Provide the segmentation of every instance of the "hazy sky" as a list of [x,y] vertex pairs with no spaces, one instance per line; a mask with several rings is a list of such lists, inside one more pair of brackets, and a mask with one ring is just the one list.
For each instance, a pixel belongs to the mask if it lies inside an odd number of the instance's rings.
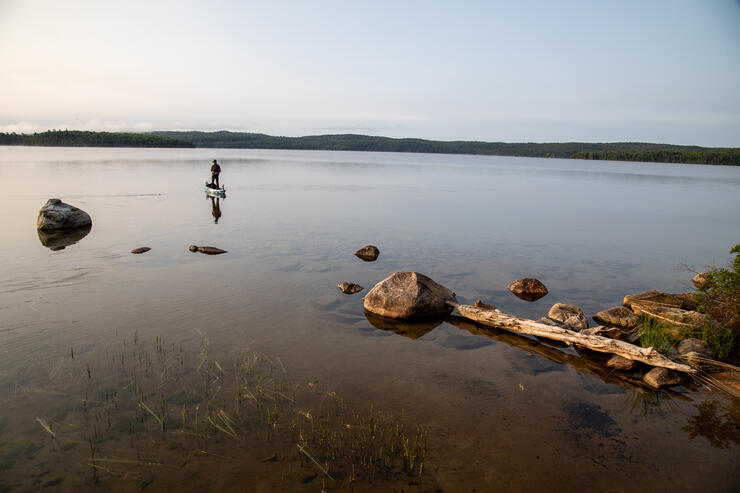
[[0,131],[31,131],[59,128],[104,130],[223,129],[286,135],[353,133],[452,140],[520,141],[641,141],[740,147],[740,0],[432,1],[162,1],[0,0]]

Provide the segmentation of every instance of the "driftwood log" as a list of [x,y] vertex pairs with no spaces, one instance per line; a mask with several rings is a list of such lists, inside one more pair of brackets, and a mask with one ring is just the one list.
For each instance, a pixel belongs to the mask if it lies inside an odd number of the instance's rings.
[[626,342],[595,335],[588,335],[562,328],[548,325],[506,314],[496,309],[484,308],[461,304],[454,304],[454,309],[463,317],[488,326],[531,335],[578,345],[598,352],[615,354],[631,360],[642,362],[655,367],[662,367],[688,373],[694,373],[694,369],[688,365],[677,363],[667,358],[652,348],[642,348]]

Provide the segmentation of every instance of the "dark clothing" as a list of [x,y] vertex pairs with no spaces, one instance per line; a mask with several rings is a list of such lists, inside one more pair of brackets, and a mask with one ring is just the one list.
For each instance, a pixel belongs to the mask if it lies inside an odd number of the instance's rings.
[[216,185],[217,189],[220,185],[219,184],[219,175],[221,171],[220,167],[215,161],[211,168],[212,177],[212,181],[211,183]]

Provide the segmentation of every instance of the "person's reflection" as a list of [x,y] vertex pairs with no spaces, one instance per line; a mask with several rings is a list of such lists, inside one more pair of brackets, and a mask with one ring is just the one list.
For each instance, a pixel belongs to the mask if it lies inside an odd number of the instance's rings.
[[219,219],[222,215],[222,213],[220,207],[220,199],[218,198],[211,197],[212,207],[212,214],[214,218],[214,223],[216,223],[217,224]]

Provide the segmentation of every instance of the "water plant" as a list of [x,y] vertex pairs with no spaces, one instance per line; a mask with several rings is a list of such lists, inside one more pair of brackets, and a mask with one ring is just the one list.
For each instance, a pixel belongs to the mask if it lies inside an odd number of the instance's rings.
[[651,347],[657,350],[662,351],[668,339],[666,332],[667,327],[665,323],[655,319],[646,315],[641,315],[638,319],[636,328],[640,343],[642,347]]

